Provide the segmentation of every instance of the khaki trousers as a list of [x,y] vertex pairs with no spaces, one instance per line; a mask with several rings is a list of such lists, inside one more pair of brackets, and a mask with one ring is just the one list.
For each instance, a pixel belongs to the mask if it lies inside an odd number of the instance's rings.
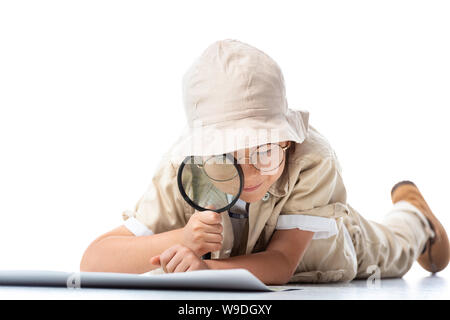
[[355,248],[357,259],[357,273],[355,278],[367,278],[377,272],[381,278],[398,277],[402,277],[411,267],[423,251],[428,240],[434,234],[426,218],[416,207],[405,201],[398,201],[384,217],[383,221],[380,223],[368,220],[362,217],[355,209],[348,205],[350,210],[349,215],[343,220],[351,237]]

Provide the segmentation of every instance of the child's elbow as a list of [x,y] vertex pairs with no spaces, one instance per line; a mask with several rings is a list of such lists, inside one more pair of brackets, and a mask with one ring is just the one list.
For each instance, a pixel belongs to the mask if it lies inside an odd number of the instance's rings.
[[286,285],[290,280],[292,276],[292,274],[278,274],[278,275],[265,283],[267,285],[272,285],[279,286]]
[[280,271],[273,275],[276,276],[270,280],[271,283],[265,283],[268,285],[285,285],[290,282],[290,281],[296,270],[296,268],[294,268],[290,265],[288,263],[284,263],[278,270]]
[[283,253],[281,253],[281,257],[280,262],[282,266],[280,266],[279,270],[280,270],[278,282],[280,283],[277,285],[284,285],[290,282],[291,279],[295,273],[297,269],[297,263],[288,257]]
[[80,272],[92,272],[101,271],[98,266],[99,266],[98,260],[99,254],[98,252],[92,252],[95,248],[94,244],[96,243],[94,241],[84,252],[79,265]]
[[290,278],[291,279],[293,275],[295,270],[290,271],[289,269],[289,271],[284,273],[281,278],[278,285],[285,285],[290,282]]

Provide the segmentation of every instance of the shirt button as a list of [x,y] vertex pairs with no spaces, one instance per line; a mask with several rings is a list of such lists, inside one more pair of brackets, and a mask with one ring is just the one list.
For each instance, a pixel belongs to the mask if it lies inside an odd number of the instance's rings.
[[262,199],[263,201],[267,201],[268,200],[270,195],[269,195],[268,191],[263,197]]

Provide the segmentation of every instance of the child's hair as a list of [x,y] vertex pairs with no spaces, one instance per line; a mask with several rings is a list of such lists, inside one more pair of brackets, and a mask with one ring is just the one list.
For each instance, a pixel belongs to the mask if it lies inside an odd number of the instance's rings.
[[289,152],[287,152],[286,156],[288,157],[290,153],[295,153],[296,143],[293,141],[289,141],[290,143]]

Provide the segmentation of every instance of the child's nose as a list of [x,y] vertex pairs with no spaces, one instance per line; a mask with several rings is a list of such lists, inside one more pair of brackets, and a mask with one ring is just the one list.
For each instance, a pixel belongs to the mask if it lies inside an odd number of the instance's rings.
[[259,175],[259,170],[258,170],[251,164],[241,164],[241,166],[243,173],[244,177],[244,181],[251,181],[251,178],[256,176]]

